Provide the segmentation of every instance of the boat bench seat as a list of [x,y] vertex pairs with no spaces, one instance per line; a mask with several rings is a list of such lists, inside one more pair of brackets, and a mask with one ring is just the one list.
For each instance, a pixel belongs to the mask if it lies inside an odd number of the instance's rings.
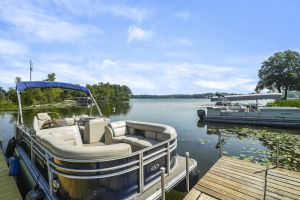
[[53,128],[37,130],[35,133],[36,133],[36,139],[41,142],[45,137],[51,136],[70,144],[78,146],[82,146],[82,140],[79,131],[78,126],[74,125],[75,126],[69,126]]
[[160,124],[142,122],[132,121],[116,121],[118,122],[113,122],[109,124],[109,125],[105,127],[105,144],[125,143],[130,144],[134,152],[146,148],[150,147],[159,143],[166,140],[176,138],[177,136],[175,129],[169,126]]
[[36,131],[36,139],[45,147],[50,151],[56,155],[64,158],[79,159],[95,159],[115,157],[127,155],[132,153],[131,147],[129,144],[121,143],[117,144],[107,145],[98,141],[98,142],[87,144],[83,144],[82,141],[78,126],[74,124],[74,126],[59,127],[55,128],[44,129]]

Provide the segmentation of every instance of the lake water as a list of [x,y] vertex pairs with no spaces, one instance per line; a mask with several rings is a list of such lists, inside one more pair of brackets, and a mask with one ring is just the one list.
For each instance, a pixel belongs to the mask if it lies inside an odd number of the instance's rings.
[[[178,143],[177,154],[182,155],[189,151],[191,157],[197,160],[199,169],[202,176],[219,159],[220,153],[220,149],[216,147],[218,140],[217,129],[221,129],[222,135],[226,142],[223,147],[223,154],[229,156],[236,157],[254,162],[258,162],[266,165],[274,163],[272,160],[275,151],[274,146],[274,137],[281,137],[283,142],[284,148],[281,152],[282,158],[282,166],[294,170],[300,171],[300,155],[296,153],[300,147],[300,137],[299,130],[290,130],[250,126],[211,124],[203,124],[198,122],[197,110],[202,106],[211,104],[210,100],[200,99],[135,99],[127,103],[115,105],[102,105],[101,107],[103,114],[111,119],[111,121],[124,120],[122,119],[152,122],[166,124],[174,127],[178,134]],[[16,113],[7,112],[5,113],[0,113],[0,140],[2,140],[2,149],[6,149],[7,141],[13,136],[16,117]],[[88,114],[90,110],[86,109],[71,108],[73,109],[51,109],[52,112],[57,112],[62,117],[77,114]],[[24,114],[25,124],[31,124],[34,115],[42,110],[35,110],[33,111],[26,111]],[[174,196],[168,197],[171,199],[175,198],[180,199],[182,195],[173,192]]]

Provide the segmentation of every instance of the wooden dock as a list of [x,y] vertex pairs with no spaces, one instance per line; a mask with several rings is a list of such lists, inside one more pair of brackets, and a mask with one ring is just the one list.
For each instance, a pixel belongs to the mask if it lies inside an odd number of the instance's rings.
[[[19,199],[21,200],[22,198],[15,181],[13,177],[9,176],[8,175],[8,167],[5,160],[3,155],[2,152],[0,152],[0,200],[15,200]],[[1,151],[1,148],[0,150]]]
[[229,199],[295,199],[300,200],[300,173],[278,168],[276,169],[270,169],[266,171],[266,167],[260,165],[237,159],[224,156],[216,162],[211,168],[199,181],[184,199],[188,200]]

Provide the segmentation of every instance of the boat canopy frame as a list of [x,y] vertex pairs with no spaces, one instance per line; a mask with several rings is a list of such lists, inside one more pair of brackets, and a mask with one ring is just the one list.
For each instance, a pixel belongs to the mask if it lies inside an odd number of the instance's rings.
[[18,82],[16,85],[16,89],[18,101],[18,115],[17,124],[19,124],[19,119],[21,124],[23,124],[22,106],[21,103],[21,93],[25,91],[26,90],[34,88],[49,88],[47,89],[54,88],[58,88],[74,90],[83,92],[84,93],[91,98],[97,109],[100,116],[101,117],[103,116],[101,110],[92,94],[88,88],[84,87],[79,85],[61,82],[45,81],[21,81],[23,82]]
[[222,100],[221,96],[227,100],[231,102],[232,101],[241,101],[256,100],[256,101],[260,100],[273,99],[277,100],[282,98],[282,94],[280,93],[271,93],[261,94],[257,93],[259,94],[252,94],[234,95],[229,95],[225,96],[218,94],[210,99],[212,100],[210,101],[214,102]]

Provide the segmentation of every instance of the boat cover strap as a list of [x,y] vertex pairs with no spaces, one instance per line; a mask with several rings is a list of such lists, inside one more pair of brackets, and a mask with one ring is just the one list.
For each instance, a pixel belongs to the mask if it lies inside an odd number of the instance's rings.
[[61,88],[75,90],[81,91],[87,94],[88,95],[90,95],[90,91],[88,88],[81,86],[73,84],[65,83],[61,82],[43,81],[28,81],[26,82],[21,82],[17,83],[16,88],[19,92],[22,92],[28,89],[33,88]]

